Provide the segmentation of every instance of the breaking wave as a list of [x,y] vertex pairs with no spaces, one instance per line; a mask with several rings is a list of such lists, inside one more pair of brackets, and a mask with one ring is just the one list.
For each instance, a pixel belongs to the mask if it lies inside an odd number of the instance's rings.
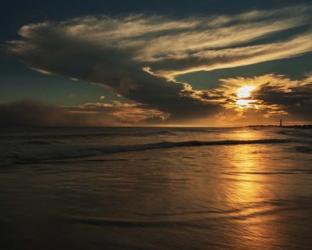
[[50,145],[46,144],[33,145],[36,147],[24,147],[20,150],[14,150],[13,152],[9,152],[6,156],[6,165],[19,164],[28,164],[45,163],[61,161],[73,159],[80,159],[86,157],[93,157],[107,154],[111,154],[144,151],[148,150],[167,149],[183,147],[192,147],[215,146],[229,146],[255,144],[279,144],[292,142],[290,140],[280,139],[260,139],[258,140],[229,140],[207,141],[200,141],[196,140],[175,142],[167,141],[162,142],[133,145],[101,146],[102,145],[88,146],[84,146],[80,145],[76,146],[70,145]]

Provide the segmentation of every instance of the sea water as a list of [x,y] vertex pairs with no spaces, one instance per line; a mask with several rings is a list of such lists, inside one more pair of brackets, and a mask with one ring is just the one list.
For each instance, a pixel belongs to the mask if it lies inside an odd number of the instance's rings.
[[300,128],[256,127],[236,128],[51,128],[3,129],[0,135],[0,249],[60,249],[220,249],[312,249],[312,130]]

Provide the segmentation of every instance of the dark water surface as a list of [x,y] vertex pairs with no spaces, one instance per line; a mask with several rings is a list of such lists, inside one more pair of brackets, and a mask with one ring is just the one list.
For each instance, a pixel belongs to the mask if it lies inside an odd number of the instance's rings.
[[0,136],[0,249],[32,249],[81,249],[85,250],[100,249],[312,249],[312,130],[294,128],[79,128],[2,130]]

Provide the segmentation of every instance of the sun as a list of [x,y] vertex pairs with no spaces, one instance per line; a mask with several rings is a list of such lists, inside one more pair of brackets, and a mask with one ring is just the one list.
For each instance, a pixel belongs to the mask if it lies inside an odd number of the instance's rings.
[[238,99],[244,98],[248,98],[252,96],[251,95],[252,92],[255,88],[255,86],[247,85],[240,87],[237,92],[237,95]]
[[249,85],[244,85],[237,90],[236,94],[237,98],[236,103],[238,106],[243,108],[250,107],[250,104],[254,102],[255,101],[251,99],[252,92],[255,90],[255,86]]

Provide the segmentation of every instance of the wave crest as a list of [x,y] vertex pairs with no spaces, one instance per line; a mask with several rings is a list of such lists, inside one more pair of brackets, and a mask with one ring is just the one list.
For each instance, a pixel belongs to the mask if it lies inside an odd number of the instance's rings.
[[195,140],[174,142],[170,141],[133,145],[101,146],[102,145],[89,146],[57,145],[41,144],[43,145],[35,145],[32,147],[23,147],[22,150],[16,150],[6,155],[6,161],[9,165],[20,164],[53,163],[60,161],[86,158],[87,157],[93,157],[108,154],[145,151],[147,150],[166,149],[184,147],[220,146],[229,146],[255,144],[278,144],[291,142],[289,140],[279,139],[261,139],[257,140],[231,140],[209,141],[201,141]]

